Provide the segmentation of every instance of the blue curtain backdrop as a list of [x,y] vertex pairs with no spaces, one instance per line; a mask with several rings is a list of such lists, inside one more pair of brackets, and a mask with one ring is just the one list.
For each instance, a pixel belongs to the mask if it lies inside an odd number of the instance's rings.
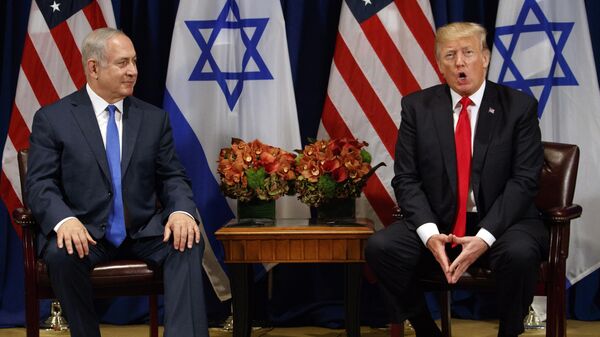
[[[290,57],[302,139],[316,136],[327,84],[337,29],[341,0],[281,0],[286,23]],[[296,265],[281,265],[273,270],[271,281],[272,298],[267,300],[267,278],[258,281],[254,290],[258,293],[255,312],[258,320],[278,325],[296,325],[300,324],[338,327],[343,324],[343,271],[340,266]],[[162,106],[171,37],[178,1],[140,0],[121,1],[112,0],[118,26],[133,39],[138,55],[139,80],[135,92],[136,96],[158,106]],[[17,78],[31,0],[0,0],[0,42],[3,52],[0,56],[0,149],[4,145]],[[21,245],[4,207],[0,202],[0,327],[24,325],[23,276]],[[431,0],[436,26],[453,21],[474,21],[484,24],[490,33],[489,38],[493,37],[498,0]],[[578,283],[569,290],[569,316],[576,319],[589,320],[600,320],[600,272],[597,271]],[[144,320],[145,302],[119,298],[120,305],[110,305],[111,302],[98,302],[98,309],[104,316],[105,322],[126,323]],[[458,315],[472,318],[493,317],[493,302],[489,295],[455,294],[454,312]],[[376,285],[363,282],[361,318],[364,324],[379,325],[388,322]],[[600,1],[587,0],[586,4],[596,64],[600,66]],[[229,303],[220,303],[208,287],[207,309],[211,322],[218,322],[228,315]]]

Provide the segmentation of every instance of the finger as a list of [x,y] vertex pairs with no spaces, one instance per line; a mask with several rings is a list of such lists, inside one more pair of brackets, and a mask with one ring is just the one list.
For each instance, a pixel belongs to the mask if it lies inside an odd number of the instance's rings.
[[82,242],[78,235],[74,235],[72,239],[74,245],[79,257],[82,258],[83,258],[84,254],[84,250]]
[[180,241],[181,238],[180,235],[181,230],[180,230],[179,226],[175,223],[173,226],[173,232],[174,248],[178,250],[179,249]]
[[193,245],[195,237],[195,234],[193,226],[190,225],[188,228],[187,237],[187,247],[191,249]]
[[188,234],[187,229],[184,225],[184,224],[180,222],[179,225],[179,235],[180,239],[179,244],[179,250],[183,252],[185,250],[187,237]]
[[201,234],[200,230],[199,229],[198,225],[194,224],[193,228],[194,230],[195,242],[198,243],[200,242]]
[[57,247],[59,248],[63,248],[64,244],[63,239],[64,241],[64,236],[62,231],[59,231],[57,234]]
[[89,233],[89,232],[86,231],[86,237],[87,241],[93,245],[96,245],[97,243],[91,236]]
[[72,255],[73,253],[72,239],[71,239],[70,235],[65,235],[64,240],[64,244],[67,250],[68,254]]
[[83,248],[83,252],[86,257],[89,253],[89,248],[87,238],[87,233],[85,233],[85,230],[79,235],[80,237],[81,244]]
[[171,235],[171,230],[169,224],[169,222],[165,227],[163,242],[167,242],[169,239]]

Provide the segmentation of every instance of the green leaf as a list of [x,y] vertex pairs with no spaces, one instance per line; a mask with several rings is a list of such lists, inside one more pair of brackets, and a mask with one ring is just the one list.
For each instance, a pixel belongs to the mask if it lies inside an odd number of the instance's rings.
[[335,196],[336,183],[335,180],[328,175],[322,175],[319,179],[317,184],[318,188],[323,194],[326,198],[331,198]]
[[371,163],[372,157],[370,153],[364,149],[361,149],[360,154],[363,161],[363,162],[370,163]]
[[265,169],[262,167],[258,168],[260,169],[248,169],[245,171],[246,177],[247,175],[248,186],[253,189],[256,190],[264,188],[264,182],[266,175]]

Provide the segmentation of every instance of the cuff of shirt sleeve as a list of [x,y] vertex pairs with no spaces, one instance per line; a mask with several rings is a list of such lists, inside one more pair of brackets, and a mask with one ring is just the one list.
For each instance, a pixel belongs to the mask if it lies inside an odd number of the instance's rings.
[[496,240],[496,239],[490,232],[483,228],[481,228],[476,235],[478,237],[485,241],[489,248],[490,247],[491,247]]
[[439,234],[439,229],[438,229],[436,224],[434,223],[425,223],[417,228],[416,232],[425,246],[427,246],[427,242],[431,236],[438,234]]
[[67,221],[73,219],[77,219],[74,217],[68,217],[62,220],[56,225],[55,224],[54,231],[57,232],[58,232],[59,229],[62,225],[63,224]]
[[192,220],[196,221],[194,217],[192,215],[185,211],[175,211],[171,213],[171,215],[177,213],[185,214],[186,215],[190,217],[191,219],[192,217]]

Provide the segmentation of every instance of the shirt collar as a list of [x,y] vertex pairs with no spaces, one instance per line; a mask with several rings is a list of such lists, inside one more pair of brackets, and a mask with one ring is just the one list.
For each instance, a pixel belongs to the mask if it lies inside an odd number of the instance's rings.
[[[478,107],[480,106],[483,98],[483,95],[485,91],[486,83],[485,79],[482,84],[478,90],[470,96],[469,97],[475,106]],[[450,89],[451,96],[452,102],[452,108],[456,108],[462,98],[462,96],[461,96],[451,88]]]
[[[107,106],[110,104],[94,92],[92,88],[86,83],[86,90],[91,101],[96,117],[99,118],[104,111],[106,111]],[[117,107],[118,111],[123,112],[123,104],[124,100],[120,100],[112,104]]]

